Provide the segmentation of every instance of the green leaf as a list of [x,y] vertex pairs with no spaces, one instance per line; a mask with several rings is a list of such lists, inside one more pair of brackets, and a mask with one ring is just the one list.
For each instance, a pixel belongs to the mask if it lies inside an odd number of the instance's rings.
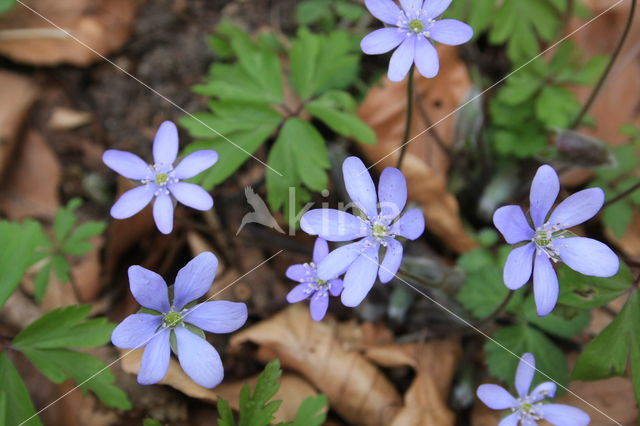
[[28,220],[21,224],[4,221],[0,221],[0,309],[17,287],[28,267],[32,265],[36,259],[36,249],[40,243],[45,238],[40,225],[37,222]]
[[279,59],[275,53],[254,43],[247,37],[234,37],[231,41],[231,45],[238,58],[238,62],[247,75],[260,90],[263,99],[270,103],[277,104],[281,103],[283,99],[282,74],[281,67]]
[[557,270],[558,278],[560,285],[559,304],[585,309],[595,308],[604,305],[625,292],[632,284],[633,280],[631,272],[625,263],[621,261],[619,271],[615,276],[607,278],[595,277],[583,275],[571,269],[565,265],[561,265]]
[[62,283],[68,283],[70,280],[70,265],[64,256],[60,255],[61,254],[57,254],[52,257],[51,263],[54,271],[58,279]]
[[253,394],[249,389],[248,384],[243,387],[240,394],[240,426],[266,426],[274,419],[273,415],[280,406],[281,401],[269,401],[277,392],[280,386],[278,381],[282,373],[280,367],[279,359],[275,359],[268,363],[263,371],[258,377]]
[[493,335],[493,339],[500,343],[502,347],[490,340],[486,341],[484,348],[486,353],[486,357],[490,372],[493,376],[506,382],[513,383],[517,366],[519,362],[519,357],[528,352],[532,353],[536,360],[536,368],[540,371],[534,376],[533,386],[551,379],[566,387],[568,379],[568,370],[566,358],[561,350],[557,347],[542,333],[523,323],[502,328]]
[[283,206],[289,195],[289,188],[300,188],[301,183],[310,189],[318,191],[325,189],[328,183],[328,178],[325,170],[329,168],[328,154],[323,138],[314,127],[305,121],[298,118],[290,118],[285,123],[269,154],[268,163],[273,169],[280,171],[284,176],[280,176],[271,170],[267,171],[266,181],[268,193],[268,200],[272,209],[277,210]]
[[10,10],[11,9],[15,6],[16,2],[15,0],[0,0],[0,13],[3,13]]
[[336,13],[339,17],[346,19],[346,20],[355,21],[361,18],[366,13],[365,9],[361,6],[349,0],[340,0],[336,1],[334,5]]
[[143,426],[163,426],[163,424],[159,421],[151,418],[147,418],[143,420]]
[[[0,417],[0,424],[9,426],[23,424],[27,426],[41,426],[42,424],[37,416],[32,402],[26,387],[18,372],[9,359],[6,352],[0,352],[0,395],[2,395],[7,407],[10,407],[5,412],[3,417]],[[23,423],[32,416],[34,417],[27,422]]]
[[[578,380],[597,380],[617,375],[624,375],[628,359],[631,355],[636,358],[640,349],[640,295],[638,291],[634,291],[617,317],[597,336],[589,343],[579,356],[572,374],[572,378]],[[638,371],[634,368],[634,389],[638,400]]]
[[325,409],[328,404],[328,400],[326,396],[321,394],[315,396],[306,398],[298,408],[293,424],[295,426],[322,426],[326,420],[327,415]]
[[77,218],[74,212],[83,202],[78,198],[74,198],[68,202],[68,204],[64,207],[59,208],[56,213],[53,226],[54,234],[56,241],[60,242],[64,241],[77,221]]
[[[590,323],[591,316],[589,311],[581,310],[559,306],[555,308],[553,312],[545,316],[541,317],[537,315],[534,299],[533,297],[528,297],[523,304],[522,311],[525,315],[527,321],[548,333],[563,337],[572,337],[580,334]],[[566,314],[563,317],[562,313]]]
[[329,24],[333,24],[334,19],[330,9],[331,0],[304,0],[297,4],[295,12],[295,18],[299,26],[307,26],[323,21],[327,22]]
[[624,235],[631,224],[633,219],[633,206],[624,200],[621,200],[606,207],[603,213],[603,219],[604,223],[613,233],[616,237],[620,238]]
[[567,89],[559,86],[546,86],[542,91],[536,102],[536,116],[547,126],[552,127],[567,128],[577,113],[580,108],[580,104],[573,93]]
[[228,403],[219,396],[217,399],[217,409],[219,417],[218,422],[218,426],[234,426],[236,425],[231,408]]
[[351,137],[363,143],[376,143],[376,137],[375,132],[358,117],[355,110],[356,106],[356,102],[348,93],[341,91],[329,91],[316,100],[304,106],[306,110],[325,124],[334,131],[347,137]]
[[43,349],[21,348],[21,352],[48,378],[55,383],[61,383],[70,378],[74,379],[82,389],[91,391],[105,404],[111,407],[123,409],[130,409],[131,405],[126,395],[121,389],[114,385],[115,378],[103,362],[87,354],[65,349]]
[[75,229],[64,243],[62,247],[63,252],[72,255],[82,255],[92,250],[93,246],[90,242],[86,241],[95,236],[101,235],[106,227],[106,223],[101,221],[88,221],[83,223]]
[[54,309],[25,327],[14,339],[12,345],[17,349],[34,348],[87,347],[94,347],[102,345],[109,341],[114,325],[108,322],[106,318],[86,319],[90,312],[92,306],[86,305]]
[[34,292],[34,296],[37,302],[40,302],[45,293],[50,279],[51,266],[52,266],[51,262],[47,262],[38,272],[35,279]]

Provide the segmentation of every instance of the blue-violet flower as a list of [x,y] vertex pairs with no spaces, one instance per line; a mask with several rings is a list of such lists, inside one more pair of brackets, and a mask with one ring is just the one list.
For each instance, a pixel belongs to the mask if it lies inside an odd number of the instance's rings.
[[286,299],[290,303],[295,303],[310,298],[310,310],[312,318],[316,321],[321,321],[324,317],[327,311],[329,302],[329,294],[336,296],[340,295],[343,287],[342,279],[336,278],[325,280],[320,279],[317,274],[317,265],[329,254],[329,249],[327,241],[321,238],[317,238],[314,245],[313,256],[313,261],[309,263],[292,265],[286,270],[286,276],[291,279],[300,283],[289,292]]
[[[317,276],[322,280],[328,280],[346,273],[344,277],[344,289],[341,295],[343,305],[352,307],[360,304],[372,287],[378,274],[381,282],[386,283],[392,279],[399,268],[403,253],[402,244],[396,239],[397,235],[414,241],[424,232],[425,223],[421,209],[409,209],[401,216],[407,200],[407,189],[405,177],[397,168],[385,167],[380,177],[377,198],[375,185],[364,164],[356,157],[348,157],[343,164],[343,173],[346,189],[350,197],[362,213],[358,216],[336,209],[318,209],[310,210],[302,216],[300,223],[303,230],[312,235],[316,235],[328,241],[341,242],[362,238],[356,242],[342,246],[331,252],[317,266]],[[386,248],[383,261],[379,263],[379,252],[382,247]],[[378,211],[378,197],[380,202]]]
[[504,206],[495,211],[493,218],[494,224],[509,244],[527,243],[514,248],[510,253],[506,262],[503,275],[505,284],[509,289],[516,290],[528,282],[533,271],[534,296],[538,315],[544,316],[550,313],[556,305],[559,291],[558,280],[552,264],[561,260],[572,269],[586,275],[601,277],[608,277],[616,274],[619,267],[618,257],[608,246],[594,239],[574,236],[568,229],[582,223],[591,218],[599,211],[604,202],[604,191],[599,188],[588,188],[571,195],[559,204],[547,218],[559,192],[560,186],[558,176],[551,166],[543,165],[538,170],[533,180],[530,193],[530,215],[534,226],[529,224],[520,206],[514,205]]
[[149,165],[133,153],[117,150],[107,150],[103,155],[103,161],[107,166],[128,179],[139,181],[142,185],[125,192],[111,208],[111,215],[117,219],[124,219],[133,216],[149,204],[154,197],[153,216],[158,229],[165,234],[169,234],[173,228],[174,203],[170,194],[179,202],[195,209],[206,211],[213,207],[213,199],[203,188],[195,184],[180,181],[195,176],[215,164],[218,157],[216,152],[211,150],[196,151],[188,155],[174,168],[173,164],[176,159],[178,151],[178,133],[175,124],[166,120],[158,129],[153,144],[154,164]]
[[[208,301],[194,305],[193,302],[207,293],[215,277],[218,261],[212,252],[204,252],[193,259],[178,272],[173,290],[173,297],[169,298],[169,289],[161,276],[138,265],[131,266],[128,271],[131,292],[139,304],[155,313],[136,313],[125,318],[114,330],[111,337],[112,342],[116,347],[128,349],[144,348],[138,378],[140,384],[147,385],[159,382],[165,375],[168,369],[172,349],[176,351],[179,362],[185,373],[196,383],[207,388],[213,388],[223,380],[224,370],[220,357],[215,348],[196,332],[229,333],[238,329],[247,321],[247,309],[245,304],[226,301]],[[175,348],[170,342],[175,342]]]
[[537,421],[544,420],[556,426],[587,426],[590,422],[590,417],[580,409],[562,404],[548,404],[541,402],[546,398],[553,398],[556,390],[556,384],[552,382],[545,382],[538,385],[529,393],[530,388],[535,372],[535,357],[529,353],[525,353],[521,358],[516,372],[515,385],[519,398],[514,397],[502,387],[494,384],[482,384],[477,390],[477,397],[491,409],[500,410],[510,409],[512,413],[502,419],[498,426],[533,426],[537,425]]
[[361,42],[361,48],[365,54],[382,54],[388,52],[397,47],[390,60],[388,76],[391,81],[400,81],[404,78],[414,62],[420,74],[428,78],[435,77],[439,71],[439,59],[432,40],[446,45],[459,45],[465,43],[473,37],[473,29],[465,23],[452,19],[436,19],[445,12],[453,0],[400,0],[400,8],[391,0],[365,0],[365,4],[373,16],[389,26],[372,32],[363,38]]

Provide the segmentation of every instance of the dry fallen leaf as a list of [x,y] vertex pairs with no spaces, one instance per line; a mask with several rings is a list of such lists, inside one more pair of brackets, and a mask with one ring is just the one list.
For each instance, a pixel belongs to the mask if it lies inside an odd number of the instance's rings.
[[296,304],[285,309],[276,315],[236,334],[231,338],[229,351],[241,351],[244,343],[251,342],[261,346],[257,356],[264,361],[277,357],[281,360],[282,366],[296,371],[307,379],[317,388],[329,398],[331,408],[347,421],[353,424],[372,425],[388,425],[401,406],[401,398],[392,384],[375,366],[359,353],[346,351],[337,339],[335,328],[328,325],[328,321],[316,322],[312,320],[306,307]]
[[6,179],[0,185],[0,208],[10,220],[20,220],[29,217],[52,219],[61,203],[58,193],[62,174],[60,163],[54,152],[40,134],[34,131],[29,131],[24,138],[24,142],[7,172]]
[[0,175],[3,175],[5,168],[9,163],[12,158],[15,146],[18,139],[18,133],[26,116],[28,111],[38,95],[39,90],[32,80],[17,74],[4,71],[0,71]]
[[461,354],[461,350],[459,342],[451,340],[438,340],[425,343],[394,345],[369,349],[365,355],[378,364],[387,367],[409,366],[416,371],[416,377],[404,397],[405,404],[394,418],[391,424],[396,426],[419,425],[434,425],[443,426],[455,424],[455,415],[447,406],[447,397],[457,363]]
[[[446,175],[449,165],[448,158],[440,144],[451,146],[454,136],[455,115],[445,118],[459,106],[470,88],[470,81],[466,67],[458,57],[455,49],[444,46],[439,49],[441,63],[441,72],[435,79],[426,79],[416,74],[414,88],[416,95],[411,137],[423,133],[407,145],[407,152],[402,169],[407,179],[409,198],[421,204],[425,214],[429,231],[434,233],[454,251],[463,252],[474,248],[476,244],[463,229],[457,201],[446,187]],[[358,146],[372,163],[381,160],[376,166],[377,170],[395,165],[400,151],[394,151],[402,144],[406,110],[406,89],[407,79],[399,83],[392,83],[384,76],[381,84],[371,89],[358,111],[361,118],[372,127],[378,138],[377,144]],[[421,133],[434,123],[439,123],[430,131]],[[434,138],[433,131],[439,136]]]
[[88,112],[74,110],[68,108],[58,107],[53,110],[49,119],[48,127],[54,130],[71,130],[85,125],[91,122],[92,118],[92,114]]
[[[224,398],[235,411],[239,410],[239,395],[244,384],[248,384],[253,390],[257,380],[257,376],[242,380],[223,383],[213,389],[206,389],[193,382],[184,372],[176,360],[171,358],[168,372],[160,383],[171,386],[190,397],[209,401],[215,403],[218,397]],[[299,406],[305,398],[317,395],[316,391],[307,381],[295,374],[284,373],[280,379],[280,388],[272,400],[281,400],[282,404],[275,416],[277,422],[292,421]],[[121,365],[124,371],[133,375],[137,375],[139,368],[143,350],[119,350],[122,356]]]
[[[24,0],[26,5],[48,20],[42,18],[25,6],[18,4],[10,11],[0,16],[0,29],[6,36],[0,39],[0,54],[10,57],[14,61],[40,65],[55,65],[66,63],[82,66],[93,63],[101,58],[92,49],[102,55],[107,55],[117,49],[128,39],[136,12],[142,0],[67,0],[63,1],[41,0]],[[83,43],[75,40],[56,28],[47,20],[69,32]]]

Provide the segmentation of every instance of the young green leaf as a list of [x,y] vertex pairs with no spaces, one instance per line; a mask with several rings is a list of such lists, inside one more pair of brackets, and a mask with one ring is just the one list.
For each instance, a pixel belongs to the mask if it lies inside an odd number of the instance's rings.
[[254,391],[250,391],[247,384],[242,388],[240,396],[240,426],[266,426],[274,419],[273,415],[280,406],[281,401],[273,401],[269,402],[277,392],[280,386],[278,381],[282,373],[280,367],[279,359],[274,359],[268,363],[264,370],[258,377]]
[[5,411],[4,416],[0,417],[0,424],[8,425],[43,426],[36,414],[35,410],[27,389],[23,381],[18,372],[11,362],[6,351],[0,353],[0,393],[3,397],[7,408]]
[[54,234],[56,241],[64,241],[67,237],[69,233],[76,223],[77,222],[77,218],[74,212],[83,202],[78,198],[71,199],[67,205],[58,209],[56,213],[53,226]]
[[326,408],[328,404],[328,400],[326,396],[321,394],[315,396],[306,398],[302,403],[298,409],[293,424],[295,426],[322,426],[326,420],[327,415],[326,412]]
[[219,417],[218,422],[218,426],[234,426],[236,425],[234,417],[231,409],[229,405],[225,400],[218,396],[217,403],[217,409]]

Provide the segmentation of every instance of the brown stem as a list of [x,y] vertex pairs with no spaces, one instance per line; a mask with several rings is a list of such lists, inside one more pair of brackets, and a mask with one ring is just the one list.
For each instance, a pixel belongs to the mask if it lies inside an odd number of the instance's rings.
[[412,119],[413,113],[413,95],[414,65],[412,65],[409,71],[407,86],[407,104],[405,126],[402,144],[400,148],[400,152],[396,166],[396,168],[400,169],[405,156],[408,144],[411,128]]
[[637,190],[640,189],[640,181],[628,189],[619,194],[613,198],[604,203],[603,208],[611,205],[625,198]]

